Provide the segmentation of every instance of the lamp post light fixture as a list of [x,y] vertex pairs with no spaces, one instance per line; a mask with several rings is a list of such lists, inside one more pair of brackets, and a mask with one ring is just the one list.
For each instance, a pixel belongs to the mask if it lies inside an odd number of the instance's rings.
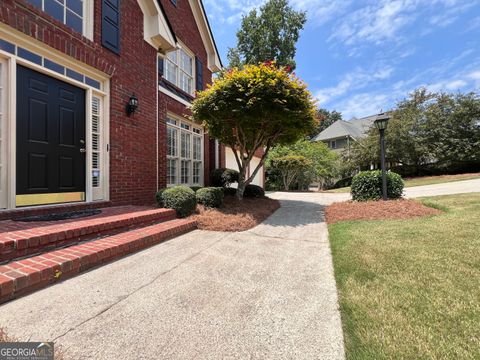
[[381,166],[382,172],[382,190],[383,200],[388,200],[387,193],[386,167],[385,160],[385,142],[384,137],[385,131],[387,127],[390,116],[384,113],[380,113],[382,114],[378,114],[376,120],[373,122],[379,131],[380,135]]
[[126,109],[127,116],[129,116],[135,113],[135,112],[138,107],[138,100],[134,93],[130,96],[130,98],[127,104]]

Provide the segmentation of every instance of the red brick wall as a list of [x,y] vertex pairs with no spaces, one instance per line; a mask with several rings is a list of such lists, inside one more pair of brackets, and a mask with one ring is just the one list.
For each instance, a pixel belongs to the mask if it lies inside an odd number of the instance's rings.
[[[202,63],[204,88],[211,82],[212,72],[208,69],[207,58],[207,53],[202,40],[191,9],[187,0],[178,0],[176,6],[169,0],[160,0],[177,38],[181,42],[200,59]],[[160,100],[159,105],[159,114],[162,126],[162,132],[166,133],[165,122],[167,111],[182,116],[190,116],[191,112],[186,106],[179,102],[162,93],[159,93]],[[210,178],[209,174],[216,164],[211,161],[209,154],[215,149],[210,147],[209,137],[205,134],[204,143],[204,184],[208,187]],[[166,178],[166,165],[162,165],[162,169],[159,169],[161,187],[165,186]],[[160,144],[159,157],[166,160],[166,142],[164,139]]]
[[[28,35],[77,60],[92,66],[111,76],[110,92],[110,199],[115,204],[131,203],[135,204],[152,203],[156,187],[156,104],[157,84],[151,79],[156,79],[156,50],[143,40],[143,15],[136,1],[121,1],[121,48],[119,56],[101,46],[101,1],[95,1],[94,41],[92,42],[23,0],[1,0],[0,21],[23,33]],[[126,117],[125,106],[132,92],[139,98],[139,107],[134,116]],[[164,157],[162,157],[161,173],[165,175]],[[165,134],[162,128],[159,137],[164,138]]]

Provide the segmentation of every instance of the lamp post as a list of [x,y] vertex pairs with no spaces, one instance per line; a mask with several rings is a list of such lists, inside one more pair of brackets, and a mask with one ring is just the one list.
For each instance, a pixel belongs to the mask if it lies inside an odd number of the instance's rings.
[[388,124],[390,117],[384,113],[379,114],[374,122],[380,134],[380,142],[381,158],[382,180],[382,190],[383,200],[387,200],[387,183],[386,176],[385,153],[385,145],[384,134]]

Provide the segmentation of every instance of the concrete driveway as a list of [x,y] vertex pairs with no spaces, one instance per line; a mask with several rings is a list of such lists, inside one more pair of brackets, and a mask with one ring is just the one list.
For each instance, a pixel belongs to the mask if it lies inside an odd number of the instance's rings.
[[195,231],[11,302],[0,306],[0,324],[10,335],[22,340],[53,341],[64,348],[68,358],[79,359],[344,359],[344,352],[341,325],[326,226],[323,220],[323,204],[335,201],[336,196],[287,193],[273,193],[272,197],[282,199],[282,207],[263,224],[247,232],[230,234],[217,232]]
[[471,180],[467,180],[445,183],[412,187],[405,188],[406,197],[411,198],[429,196],[435,196],[444,195],[465,193],[480,192],[480,179],[473,179]]
[[[471,180],[467,180],[444,183],[411,187],[406,187],[404,190],[404,196],[407,198],[414,198],[432,196],[450,195],[455,194],[467,193],[480,192],[480,179],[473,179]],[[346,201],[351,199],[350,193],[310,193],[314,198],[323,203]]]

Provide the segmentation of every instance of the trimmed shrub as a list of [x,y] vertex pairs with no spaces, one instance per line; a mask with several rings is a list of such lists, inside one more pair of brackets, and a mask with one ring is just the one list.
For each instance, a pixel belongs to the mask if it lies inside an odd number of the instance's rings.
[[212,171],[211,176],[211,182],[212,186],[217,187],[229,187],[233,183],[238,182],[239,176],[239,172],[235,170],[231,169],[224,168],[220,168]]
[[265,192],[263,188],[259,186],[251,184],[247,185],[244,191],[244,197],[253,198],[258,198],[263,197],[265,196]]
[[200,186],[190,186],[190,190],[191,189],[195,192],[196,192],[200,189],[202,189],[202,187]]
[[160,198],[159,205],[162,207],[174,209],[179,217],[185,217],[191,215],[195,209],[197,204],[196,199],[195,192],[187,186],[176,186],[166,189],[162,189],[159,198]]
[[[382,174],[380,170],[376,170],[374,171],[363,171],[354,176],[352,180],[351,191],[352,199],[356,201],[378,200],[382,198]],[[397,199],[402,197],[404,185],[402,177],[398,174],[390,171],[388,171],[386,175],[387,179],[387,195],[388,199]]]
[[223,188],[224,195],[227,196],[235,196],[236,194],[237,189],[235,188],[229,187],[225,187],[227,188]]
[[215,208],[220,207],[223,203],[224,195],[223,188],[219,187],[206,187],[198,190],[196,194],[197,203],[201,204],[207,207]]
[[168,188],[163,188],[159,190],[158,190],[155,196],[157,204],[160,206],[158,207],[164,207],[162,197],[163,192]]

